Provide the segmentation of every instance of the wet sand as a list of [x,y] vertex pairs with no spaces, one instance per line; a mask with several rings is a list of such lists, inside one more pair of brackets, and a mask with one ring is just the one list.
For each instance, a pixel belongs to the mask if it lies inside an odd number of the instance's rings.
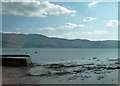
[[[67,62],[62,63],[58,63],[40,64],[34,63],[34,64],[31,68],[23,67],[15,68],[17,67],[3,67],[2,70],[2,83],[5,84],[77,84],[75,83],[80,84],[118,84],[118,71],[120,68],[120,62],[119,64],[118,60],[114,60],[112,59],[108,60],[108,63],[103,63],[99,60],[96,58],[92,58],[92,60],[95,60],[99,62],[97,63],[86,63],[78,64]],[[99,63],[100,62],[102,63]]]
[[35,79],[29,77],[25,77],[26,73],[28,69],[26,68],[19,68],[7,67],[3,67],[2,70],[2,83],[5,84],[20,84],[25,83],[23,84],[27,83],[30,84],[28,83],[33,83],[33,84],[37,83]]

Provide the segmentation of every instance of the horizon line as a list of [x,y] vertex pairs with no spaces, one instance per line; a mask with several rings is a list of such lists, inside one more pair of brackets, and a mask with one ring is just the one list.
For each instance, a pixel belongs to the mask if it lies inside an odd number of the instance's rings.
[[62,37],[56,37],[54,36],[52,37],[41,34],[35,33],[26,33],[14,32],[0,32],[0,33],[5,34],[17,34],[30,35],[40,35],[50,38],[56,38],[69,40],[82,40],[95,41],[120,41],[120,39],[115,39],[117,40],[113,39],[109,39],[99,40],[93,40],[89,39],[85,38],[87,39],[83,38],[75,38],[71,39]]

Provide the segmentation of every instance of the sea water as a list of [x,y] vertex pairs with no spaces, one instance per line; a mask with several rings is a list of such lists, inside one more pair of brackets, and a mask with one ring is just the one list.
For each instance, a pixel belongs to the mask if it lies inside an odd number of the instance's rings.
[[[2,50],[2,54],[27,54],[31,56],[32,62],[42,65],[49,64],[63,64],[67,63],[72,64],[83,64],[87,63],[104,64],[108,65],[112,64],[108,61],[111,59],[117,59],[119,58],[118,53],[118,49],[89,49],[71,48],[3,48]],[[75,73],[72,71],[71,74],[63,74],[55,75],[53,74],[55,73],[51,72],[51,75],[47,76],[33,76],[27,77],[27,79],[31,78],[31,77],[39,83],[37,84],[117,84],[118,82],[118,70],[107,71],[111,73],[106,73],[106,71],[99,71],[101,72],[98,74],[93,72],[96,72],[91,70],[90,71],[86,71],[81,73]],[[42,72],[40,71],[46,72],[46,70],[50,72],[50,71],[54,71],[55,70],[48,68],[43,68],[44,66],[39,66],[32,68],[28,70],[27,71],[34,74],[34,73],[38,74]],[[67,71],[71,71],[72,70],[78,69],[81,67],[77,67],[78,66],[74,67],[69,67]],[[60,68],[60,70],[64,70],[68,68]],[[102,79],[98,79],[99,77],[103,77]],[[35,83],[33,82],[28,82],[31,83]],[[24,83],[26,83],[25,81]],[[56,69],[55,71],[56,72]]]

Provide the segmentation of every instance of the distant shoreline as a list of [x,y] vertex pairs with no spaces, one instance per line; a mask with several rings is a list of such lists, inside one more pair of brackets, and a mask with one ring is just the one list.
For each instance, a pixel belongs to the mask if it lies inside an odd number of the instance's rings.
[[84,39],[76,39],[72,40],[59,38],[54,38],[53,36],[53,38],[42,35],[36,34],[29,34],[27,35],[23,34],[7,33],[8,34],[2,33],[2,47],[5,48],[120,48],[119,45],[119,41],[115,40],[117,41],[113,40],[99,41],[92,41]]

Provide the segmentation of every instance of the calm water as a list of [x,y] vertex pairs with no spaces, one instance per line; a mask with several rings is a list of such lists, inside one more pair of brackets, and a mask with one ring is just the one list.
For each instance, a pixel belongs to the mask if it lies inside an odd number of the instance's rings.
[[[118,70],[101,70],[97,69],[89,70],[84,69],[90,66],[91,68],[97,65],[94,65],[99,63],[102,67],[103,64],[111,66],[116,66],[114,63],[107,60],[112,59],[117,59],[118,57],[118,49],[74,49],[68,48],[70,49],[58,48],[60,49],[54,48],[55,49],[50,48],[50,49],[43,48],[37,49],[39,48],[6,48],[2,50],[3,55],[4,54],[29,54],[31,57],[33,62],[41,64],[61,63],[64,64],[64,63],[77,64],[94,63],[96,63],[93,65],[83,65],[81,68],[80,66],[65,68],[58,68],[58,70],[57,70],[53,68],[48,68],[45,66],[39,66],[26,70],[26,72],[34,75],[36,76],[19,77],[19,80],[17,80],[22,82],[20,83],[29,83],[48,84],[118,84]],[[73,72],[77,70],[84,70],[84,72]],[[35,75],[46,74],[46,76],[37,76]],[[59,72],[59,74],[54,74],[57,72]],[[70,73],[67,74],[66,71]],[[17,77],[15,76],[17,75],[13,76],[11,77]],[[62,73],[66,73],[66,74],[62,74]],[[7,69],[6,67],[5,71]],[[99,67],[99,65],[98,66],[96,67]],[[29,81],[30,80],[32,81]],[[32,82],[33,81],[35,82]]]
[[29,54],[32,58],[33,62],[42,63],[54,62],[69,61],[78,62],[82,60],[80,59],[84,59],[86,60],[90,58],[96,57],[100,59],[104,59],[102,60],[107,59],[118,58],[118,49],[69,49],[71,48],[67,49],[61,48],[57,49],[55,48],[53,49],[49,48],[51,49],[39,48],[41,49],[35,48],[19,48],[21,49],[17,48],[7,48],[3,49],[2,53],[5,54]]

